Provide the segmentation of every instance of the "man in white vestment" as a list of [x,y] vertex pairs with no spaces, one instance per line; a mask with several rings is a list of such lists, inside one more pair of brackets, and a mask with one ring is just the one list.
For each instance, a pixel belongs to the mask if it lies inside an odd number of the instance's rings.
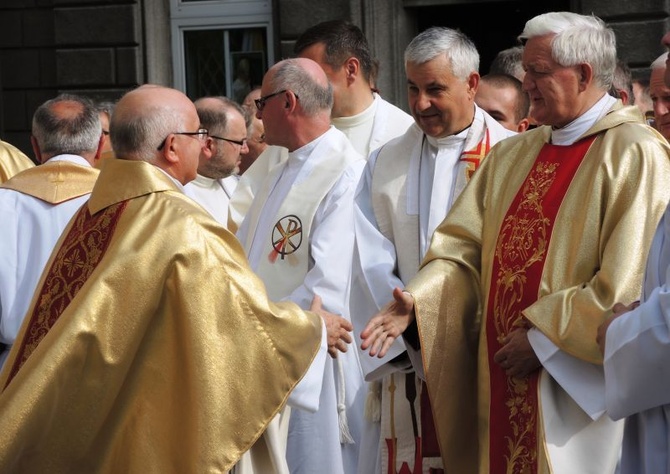
[[[272,67],[265,75],[262,86],[262,97],[257,101],[258,115],[264,122],[266,139],[269,144],[283,147],[288,150],[288,159],[273,168],[262,183],[237,234],[248,255],[251,267],[263,280],[272,299],[289,299],[304,308],[318,294],[327,310],[347,317],[351,256],[353,249],[353,197],[365,161],[342,133],[330,125],[330,110],[332,106],[332,89],[323,70],[314,61],[298,58],[283,61]],[[323,371],[323,383],[312,390],[312,396],[319,404],[317,412],[291,409],[287,439],[275,441],[287,443],[286,460],[291,473],[356,473],[360,435],[362,428],[365,389],[357,352],[353,350],[326,361]],[[284,424],[285,416],[275,424]]]
[[[397,107],[384,100],[375,90],[372,83],[375,66],[366,38],[358,27],[342,20],[334,20],[318,24],[305,31],[297,40],[294,49],[297,56],[314,60],[322,67],[333,87],[333,107],[331,113],[332,124],[347,136],[356,150],[367,159],[371,152],[391,139],[403,134],[413,122],[412,117]],[[238,225],[247,210],[260,181],[264,179],[269,169],[277,163],[286,159],[286,152],[279,147],[269,147],[256,161],[241,179],[231,204],[231,213],[234,222]]]
[[[670,318],[670,207],[668,207],[658,225],[647,260],[641,302],[633,302],[626,306],[620,302],[613,307],[613,316],[598,329],[598,340],[604,359],[607,412],[614,420],[626,417],[620,474],[651,474],[668,472],[670,468],[670,346],[669,332]],[[670,69],[656,60],[652,66],[652,76],[664,81],[663,88],[670,88]],[[666,33],[662,41],[665,47],[670,49],[670,33]],[[665,53],[662,57],[667,60],[669,54]],[[656,114],[657,101],[653,101]]]
[[[415,37],[405,51],[405,63],[409,92],[409,104],[416,123],[403,135],[389,142],[371,155],[365,170],[356,199],[356,248],[352,283],[351,310],[356,336],[364,328],[370,315],[376,313],[387,300],[394,287],[403,287],[416,272],[430,242],[433,231],[442,220],[480,162],[496,142],[513,135],[474,103],[479,81],[479,55],[473,43],[463,33],[447,28],[432,28]],[[367,379],[376,381],[372,386],[381,402],[381,433],[372,433],[366,440],[365,456],[361,456],[361,472],[426,472],[443,467],[432,426],[425,386],[415,374],[402,342],[398,340],[391,353],[381,360],[363,356],[362,363]]]
[[228,204],[237,184],[237,173],[242,154],[248,153],[247,138],[247,126],[243,109],[235,102],[225,97],[203,97],[194,102],[203,128],[208,130],[210,139],[201,152],[197,177],[192,181],[184,186],[185,193],[209,212],[221,225],[226,226],[228,219]]
[[0,214],[2,222],[0,226],[0,341],[4,346],[0,360],[3,364],[21,325],[44,267],[65,226],[80,206],[87,200],[99,173],[92,165],[100,155],[102,140],[102,129],[97,110],[89,100],[71,95],[61,95],[42,104],[33,115],[31,141],[34,152],[41,165],[21,172],[0,186]]

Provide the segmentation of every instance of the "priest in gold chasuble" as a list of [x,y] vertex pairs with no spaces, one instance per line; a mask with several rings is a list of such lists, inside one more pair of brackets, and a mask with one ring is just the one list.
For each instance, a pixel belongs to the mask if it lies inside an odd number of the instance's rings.
[[[642,269],[656,226],[670,197],[670,148],[656,131],[645,125],[636,108],[624,107],[607,93],[616,57],[614,33],[597,18],[569,13],[548,13],[529,20],[524,31],[524,88],[530,94],[532,118],[544,125],[496,144],[435,233],[421,269],[404,290],[394,292],[395,301],[371,320],[361,336],[372,355],[383,354],[388,346],[416,318],[422,358],[446,471],[489,473],[614,473],[621,445],[622,425],[606,416],[602,361],[595,339],[597,328],[616,301],[634,301],[641,289]],[[476,465],[463,466],[453,445],[469,435],[480,451]]]
[[238,241],[181,192],[182,185],[195,177],[200,150],[208,138],[206,130],[200,129],[195,107],[181,92],[157,86],[143,86],[127,94],[118,104],[111,124],[111,136],[118,159],[106,163],[88,202],[75,215],[57,244],[0,378],[0,472],[25,473],[93,472],[98,473],[216,473],[229,471],[241,454],[255,442],[304,374],[320,346],[322,331],[321,318],[290,303],[274,304],[268,300],[261,282],[250,270]]
[[0,140],[0,183],[4,183],[13,176],[22,171],[31,168],[36,165],[22,152],[19,149],[8,143]]

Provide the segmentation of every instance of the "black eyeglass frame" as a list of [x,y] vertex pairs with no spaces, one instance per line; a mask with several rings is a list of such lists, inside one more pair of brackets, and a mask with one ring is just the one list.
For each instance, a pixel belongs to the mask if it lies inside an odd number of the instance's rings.
[[[284,89],[278,91],[259,98],[254,100],[254,102],[258,111],[262,111],[263,110],[265,106],[267,101],[272,98],[281,94],[289,91],[288,89]],[[298,95],[294,93],[293,93],[297,100],[298,99],[299,99]]]
[[201,128],[194,132],[172,132],[166,136],[164,140],[160,144],[157,148],[158,151],[162,150],[170,134],[177,135],[198,136],[202,136],[202,138],[198,137],[198,139],[203,139],[210,135],[209,134],[208,130],[204,128]]
[[243,146],[248,142],[247,138],[240,140],[235,140],[217,136],[213,135],[209,135],[210,138],[226,141],[237,145],[242,147]]

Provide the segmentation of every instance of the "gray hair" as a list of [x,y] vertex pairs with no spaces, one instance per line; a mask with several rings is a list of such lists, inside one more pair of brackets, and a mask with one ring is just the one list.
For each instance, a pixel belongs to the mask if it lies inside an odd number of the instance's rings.
[[651,67],[652,70],[657,69],[662,69],[666,68],[666,61],[668,57],[668,52],[665,52],[662,54],[652,62]]
[[519,39],[523,41],[534,37],[555,34],[555,37],[551,40],[552,56],[557,63],[565,67],[575,66],[581,63],[589,63],[593,69],[595,83],[602,89],[608,90],[612,83],[617,59],[615,33],[600,18],[568,12],[551,12],[534,17],[528,21]]
[[278,65],[276,70],[272,78],[272,83],[276,91],[284,89],[291,90],[297,96],[305,115],[312,117],[324,111],[331,111],[333,104],[333,92],[331,82],[325,87],[316,82],[312,76],[294,59],[287,59]]
[[[55,98],[47,101],[38,107],[33,116],[32,123],[32,134],[37,141],[41,152],[47,155],[70,154],[78,155],[97,151],[102,131],[101,124],[98,113],[92,101],[86,98],[71,94],[61,94]],[[63,102],[77,103],[79,107],[76,113],[64,115],[56,111],[56,106]]]
[[471,73],[479,71],[479,54],[473,42],[464,34],[460,31],[444,27],[433,27],[424,31],[415,37],[406,48],[404,55],[405,67],[408,63],[423,64],[434,59],[441,54],[445,55],[449,62],[452,74],[462,80],[467,80]]
[[160,105],[148,105],[137,110],[132,114],[122,114],[128,117],[120,117],[118,113],[113,114],[110,126],[110,137],[115,154],[119,157],[131,157],[135,159],[152,163],[156,158],[157,149],[170,133],[185,130],[186,124],[183,114],[177,113],[169,107]]
[[[215,96],[213,97],[204,97],[195,101],[196,110],[202,127],[215,134],[221,133],[224,134],[227,132],[228,122],[228,114],[233,110],[238,112],[245,120],[245,127],[248,127],[247,120],[247,115],[244,109],[236,102],[224,96]],[[220,107],[205,106],[199,101],[206,98],[216,99],[220,103]]]

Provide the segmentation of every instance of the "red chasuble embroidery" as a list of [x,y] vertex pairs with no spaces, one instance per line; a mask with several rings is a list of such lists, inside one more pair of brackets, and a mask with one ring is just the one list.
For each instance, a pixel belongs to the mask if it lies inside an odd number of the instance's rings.
[[498,235],[486,319],[486,329],[490,378],[490,473],[523,474],[537,473],[538,370],[526,378],[508,377],[500,366],[493,361],[493,356],[502,346],[501,342],[508,334],[525,325],[521,311],[537,301],[539,285],[556,216],[569,186],[578,168],[595,137],[590,137],[570,146],[545,145],[540,152],[534,165],[507,212]]
[[30,321],[8,378],[6,388],[25,362],[56,322],[62,313],[66,309],[102,259],[110,243],[120,216],[125,209],[128,200],[109,207],[91,217],[87,206],[83,206],[76,216],[73,226],[56,254],[39,294],[39,299],[30,316]]

